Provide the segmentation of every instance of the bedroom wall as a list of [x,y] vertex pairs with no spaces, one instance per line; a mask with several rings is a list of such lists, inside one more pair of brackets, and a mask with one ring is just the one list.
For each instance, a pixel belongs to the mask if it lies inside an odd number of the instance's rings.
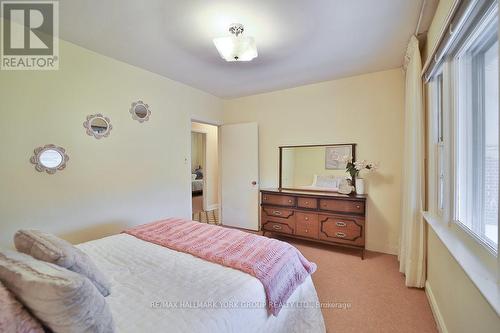
[[[12,235],[20,228],[36,228],[56,233],[73,242],[80,242],[121,231],[125,227],[172,216],[191,217],[190,137],[192,118],[221,121],[221,99],[146,71],[98,54],[61,40],[60,47],[60,71],[0,71],[0,144],[2,172],[0,180],[0,246],[11,246]],[[34,148],[49,143],[60,145],[67,149],[70,159],[66,169],[53,175],[37,172],[29,161]],[[82,125],[86,116],[98,112],[110,117],[113,127],[109,137],[98,140],[86,135]],[[141,98],[150,105],[152,112],[150,120],[142,124],[132,119],[129,111],[130,103]]]
[[218,127],[216,126],[200,123],[192,122],[192,130],[196,132],[205,133],[206,135],[206,161],[207,165],[205,166],[204,175],[206,179],[206,189],[203,194],[207,196],[206,200],[208,206],[207,209],[209,210],[218,208],[219,204],[219,169],[218,165],[219,161],[218,150]]
[[367,230],[367,249],[396,254],[399,240],[400,196],[401,178],[404,83],[401,68],[385,71],[247,97],[224,101],[224,123],[232,123],[256,121],[259,125],[260,182],[261,188],[278,186],[278,146],[285,145],[348,143],[357,143],[357,156],[362,159],[379,161],[381,166],[380,171],[366,176],[368,185]]
[[[432,294],[435,308],[433,310],[438,318],[438,322],[443,324],[443,329],[448,332],[500,332],[500,318],[469,278],[458,262],[454,258],[443,243],[437,236],[430,226],[428,227],[427,240],[428,257],[427,262],[427,283]],[[430,52],[439,40],[439,34],[456,0],[440,0],[438,7],[428,33],[426,49]]]

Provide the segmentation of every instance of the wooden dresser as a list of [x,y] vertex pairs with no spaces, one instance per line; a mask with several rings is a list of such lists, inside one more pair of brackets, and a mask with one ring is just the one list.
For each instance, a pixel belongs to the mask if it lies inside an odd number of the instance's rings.
[[366,196],[356,195],[345,195],[337,193],[272,189],[262,189],[261,194],[261,227],[263,234],[270,232],[290,237],[347,247],[357,248],[361,249],[361,258],[364,259],[365,241],[365,230]]

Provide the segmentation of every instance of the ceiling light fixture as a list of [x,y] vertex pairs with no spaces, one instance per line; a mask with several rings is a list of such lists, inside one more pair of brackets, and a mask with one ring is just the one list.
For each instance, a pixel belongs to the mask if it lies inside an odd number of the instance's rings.
[[232,24],[229,28],[229,32],[233,35],[226,37],[215,38],[213,41],[221,57],[229,62],[240,61],[250,61],[258,56],[255,40],[251,37],[242,36],[244,29],[243,24]]

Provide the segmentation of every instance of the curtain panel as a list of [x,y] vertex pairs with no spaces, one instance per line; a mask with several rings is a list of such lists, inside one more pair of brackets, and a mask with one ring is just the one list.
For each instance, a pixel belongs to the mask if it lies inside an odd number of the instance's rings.
[[421,76],[422,66],[418,39],[413,35],[407,49],[404,66],[405,74],[405,97],[403,169],[402,174],[402,201],[400,247],[399,254],[400,270],[405,276],[407,287],[424,287],[426,278],[426,244],[425,225],[422,214],[424,202],[424,118],[423,85]]

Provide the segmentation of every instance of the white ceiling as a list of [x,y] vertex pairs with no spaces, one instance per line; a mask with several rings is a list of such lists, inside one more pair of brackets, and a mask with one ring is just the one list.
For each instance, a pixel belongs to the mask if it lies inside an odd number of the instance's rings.
[[[102,54],[148,70],[224,98],[238,97],[365,73],[401,67],[407,43],[417,24],[422,0],[199,0],[60,0],[60,34],[61,38]],[[235,22],[245,24],[245,33],[256,38],[259,57],[250,63],[228,63],[220,58],[212,42],[212,38],[227,35],[228,25]],[[429,0],[420,31],[426,30],[438,0]]]

